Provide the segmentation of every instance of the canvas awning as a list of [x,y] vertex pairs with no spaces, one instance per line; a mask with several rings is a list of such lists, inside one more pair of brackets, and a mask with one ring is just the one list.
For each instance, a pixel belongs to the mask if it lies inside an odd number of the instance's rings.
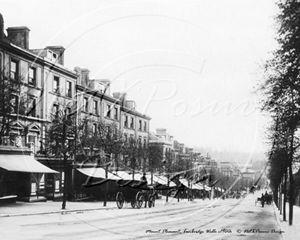
[[0,155],[0,167],[9,171],[21,172],[42,173],[58,173],[58,172],[51,169],[34,159],[34,156],[28,155],[13,155],[7,154],[5,155]]
[[203,187],[198,184],[192,184],[192,189],[203,190]]
[[[168,182],[168,178],[164,176],[160,176],[159,174],[158,178],[162,180],[162,181],[166,183],[165,184],[166,186]],[[169,186],[171,187],[175,187],[176,185],[174,182],[170,181],[169,182]]]
[[[91,177],[98,178],[106,179],[105,169],[98,167],[92,167],[90,168],[77,168],[77,170],[86,175]],[[107,179],[114,180],[118,180],[122,179],[120,177],[109,172],[107,174]]]
[[130,181],[128,180],[133,180],[140,181],[140,177],[135,174],[134,173],[134,177],[133,174],[130,174],[125,171],[119,171],[115,173],[120,177],[120,179],[126,180]]
[[179,183],[180,182],[185,186],[188,188],[190,188],[189,185],[189,183],[186,179],[182,178],[183,179],[179,179]]

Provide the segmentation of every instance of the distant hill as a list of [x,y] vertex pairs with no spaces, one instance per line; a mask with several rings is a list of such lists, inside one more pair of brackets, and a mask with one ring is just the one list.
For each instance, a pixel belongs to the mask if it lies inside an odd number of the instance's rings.
[[257,169],[261,164],[260,162],[265,162],[266,160],[266,156],[262,153],[253,152],[255,153],[246,152],[228,151],[220,151],[209,148],[195,147],[193,148],[195,152],[200,152],[202,156],[207,156],[208,153],[211,157],[211,158],[219,162],[222,161],[236,162],[239,164],[251,163],[254,164],[255,162],[259,162],[255,164]]

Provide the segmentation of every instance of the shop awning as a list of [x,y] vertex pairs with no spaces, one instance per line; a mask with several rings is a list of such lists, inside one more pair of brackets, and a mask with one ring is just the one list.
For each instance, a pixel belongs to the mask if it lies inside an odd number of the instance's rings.
[[203,187],[197,184],[192,184],[192,189],[203,190]]
[[34,156],[26,155],[13,155],[7,154],[5,155],[0,155],[0,167],[9,171],[21,172],[42,173],[58,173],[58,172],[51,169],[34,159]]
[[[100,167],[93,167],[89,168],[77,168],[77,170],[86,175],[91,177],[98,178],[106,179],[105,174],[105,169]],[[120,177],[115,175],[110,172],[108,172],[107,175],[108,176],[107,179],[114,180],[118,180],[122,179]]]
[[[168,184],[168,178],[164,176],[159,176],[161,175],[157,176],[160,180],[159,183],[166,185]],[[177,185],[174,183],[175,182],[169,181],[169,185],[170,187],[174,187]],[[163,182],[165,183],[162,183]]]
[[185,187],[190,188],[189,185],[188,181],[185,179],[179,179],[179,180]]

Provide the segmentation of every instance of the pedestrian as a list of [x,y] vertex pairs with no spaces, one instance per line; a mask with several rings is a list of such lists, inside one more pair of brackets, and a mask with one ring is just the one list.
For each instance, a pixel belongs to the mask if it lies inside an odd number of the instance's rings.
[[262,192],[261,201],[262,207],[264,207],[265,199],[265,197],[263,193]]

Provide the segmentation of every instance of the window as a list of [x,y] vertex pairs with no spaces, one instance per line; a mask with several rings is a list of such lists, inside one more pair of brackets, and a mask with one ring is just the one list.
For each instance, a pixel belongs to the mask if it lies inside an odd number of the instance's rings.
[[54,60],[58,59],[57,58],[57,54],[55,53],[52,54]]
[[67,118],[70,119],[71,119],[71,108],[69,107],[67,107],[65,113]]
[[84,107],[84,111],[87,112],[88,112],[88,98],[84,98],[84,105],[83,103]]
[[28,143],[33,143],[35,149],[36,141],[36,136],[28,135]]
[[92,132],[95,134],[97,131],[97,125],[95,124],[93,124]]
[[144,131],[147,132],[147,122],[145,120],[144,125]]
[[110,126],[107,126],[106,130],[107,132],[107,136],[111,136],[112,132],[112,130]]
[[59,93],[59,77],[55,76],[54,75],[53,86],[53,92],[58,93]]
[[124,117],[124,127],[128,127],[128,116],[126,114]]
[[56,116],[58,116],[59,108],[58,104],[54,104],[53,107],[53,114]]
[[118,109],[116,106],[114,109],[114,119],[117,120],[118,120]]
[[66,96],[71,98],[72,96],[72,82],[68,81],[67,80],[66,92]]
[[17,80],[18,76],[18,62],[14,60],[11,60],[10,71],[10,75],[11,79]]
[[36,115],[36,99],[33,97],[28,97],[28,103],[27,112],[27,116],[35,117]]
[[11,95],[10,97],[11,113],[15,113],[18,114],[18,113],[19,97],[16,95]]
[[139,120],[139,129],[141,132],[142,128],[142,120]]
[[29,68],[28,84],[33,85],[33,87],[36,83],[36,68],[32,67]]
[[112,106],[108,105],[107,106],[106,117],[110,118],[111,113],[111,109],[109,108]]
[[132,116],[131,119],[130,128],[134,129],[134,118]]
[[95,100],[93,100],[93,114],[99,115],[98,114],[98,102]]

